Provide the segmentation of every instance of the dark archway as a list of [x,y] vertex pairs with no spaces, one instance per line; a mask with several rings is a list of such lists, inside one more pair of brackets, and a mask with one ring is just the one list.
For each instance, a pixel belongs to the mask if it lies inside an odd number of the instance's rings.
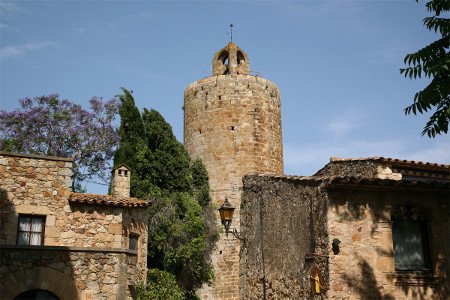
[[16,298],[31,290],[44,290],[52,293],[57,297],[52,299],[60,299],[64,300],[69,299],[80,299],[80,294],[75,284],[75,281],[73,277],[47,267],[36,267],[32,268],[22,269],[11,273],[0,280],[0,299],[41,299],[39,298]]
[[38,289],[33,289],[24,292],[14,298],[14,300],[59,300],[59,298],[54,294],[46,290]]

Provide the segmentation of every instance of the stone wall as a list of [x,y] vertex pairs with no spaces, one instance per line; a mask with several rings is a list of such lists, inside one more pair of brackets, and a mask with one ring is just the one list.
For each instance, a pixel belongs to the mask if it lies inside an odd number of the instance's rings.
[[[330,248],[329,253],[330,259],[329,270],[330,286],[329,299],[366,299],[370,298],[383,299],[447,299],[449,280],[446,263],[449,257],[448,206],[448,194],[425,191],[405,190],[401,191],[340,189],[330,191],[328,195],[329,201],[327,229],[330,239],[338,238],[341,242],[338,253],[334,254]],[[395,271],[391,220],[392,210],[396,207],[406,204],[418,208],[423,213],[428,213],[431,240],[430,241],[433,270],[428,274],[405,272],[401,273]]]
[[1,245],[0,250],[2,254],[0,258],[0,299],[10,299],[27,290],[35,288],[48,289],[62,299],[121,299],[132,298],[134,291],[132,286],[136,280],[134,271],[137,261],[137,255],[133,251],[104,249],[95,248],[59,247],[15,246]]
[[[380,185],[380,179],[375,179],[373,186],[367,180],[359,185],[334,185],[324,178],[304,177],[263,176],[254,175],[244,177],[241,213],[241,232],[243,239],[241,250],[241,299],[317,299],[385,299],[448,299],[450,282],[448,269],[450,253],[449,226],[449,191],[444,184],[416,185],[412,184],[402,185],[388,179],[384,185]],[[392,214],[400,207],[414,207],[420,216],[426,220],[429,242],[425,245],[430,247],[431,270],[417,271],[395,271],[392,228]],[[314,265],[318,267],[321,277],[321,292],[318,296],[311,292],[310,271]],[[331,247],[334,239],[341,241],[337,248]]]
[[[280,99],[280,94],[276,85],[268,80],[256,76],[242,75],[219,75],[194,82],[186,88],[184,102],[184,143],[188,152],[192,158],[201,158],[208,172],[213,202],[219,207],[227,197],[229,201],[236,208],[232,228],[239,230],[240,218],[240,198],[242,186],[242,176],[251,173],[265,173],[282,174],[283,168]],[[200,292],[202,299],[239,299],[239,293],[236,287],[239,281],[239,240],[235,239],[232,235],[226,236],[222,234],[217,244],[217,250],[213,253],[212,257],[216,278],[213,289],[205,289]],[[218,226],[221,226],[217,214]]]
[[[128,208],[124,209],[123,228],[122,237],[129,237],[130,233],[135,234],[139,236],[138,240],[137,251],[137,264],[133,266],[134,277],[137,283],[147,283],[147,255],[148,245],[148,211],[146,207],[144,208]],[[122,243],[122,248],[129,249],[129,239],[127,238]]]
[[326,291],[328,287],[328,269],[327,258],[329,241],[326,232],[326,198],[320,187],[320,181],[308,180],[292,180],[267,176],[245,176],[244,181],[244,187],[242,199],[241,230],[244,239],[241,249],[241,299],[313,299],[310,276],[311,270],[315,265],[320,271],[322,290]]
[[[133,233],[139,235],[137,252],[124,258],[134,262],[128,270],[121,269],[118,271],[131,272],[130,276],[123,274],[127,279],[128,284],[133,285],[139,282],[146,283],[147,247],[147,235],[148,217],[146,207],[125,207],[121,204],[127,201],[122,199],[120,206],[116,206],[113,202],[102,204],[78,203],[70,200],[71,194],[71,182],[70,178],[72,163],[71,159],[30,155],[0,153],[0,246],[8,247],[17,243],[17,234],[18,218],[20,214],[45,216],[44,247],[56,247],[86,249],[94,259],[89,262],[92,267],[97,264],[97,268],[101,268],[105,261],[114,253],[125,253],[129,248],[129,234]],[[95,275],[90,275],[92,286],[100,286],[105,278],[98,274],[96,279],[92,279]],[[94,291],[94,299],[101,299],[102,295]],[[22,263],[18,255],[14,264],[18,266]],[[86,197],[95,199],[96,195],[87,194]],[[72,262],[74,253],[70,252],[65,254],[70,256]],[[7,254],[2,247],[1,257]],[[37,246],[36,252],[43,247]]]
[[[45,243],[51,245],[64,245],[62,236],[58,226],[66,226],[67,221],[66,218],[60,216],[67,216],[71,211],[68,200],[70,193],[71,179],[70,179],[72,163],[72,159],[64,159],[38,156],[12,155],[5,153],[0,153],[0,188],[3,191],[0,194],[0,218],[2,223],[0,227],[0,244],[16,244],[18,214],[33,214],[46,216],[46,222],[45,231],[47,234]],[[57,226],[57,218],[59,222]]]

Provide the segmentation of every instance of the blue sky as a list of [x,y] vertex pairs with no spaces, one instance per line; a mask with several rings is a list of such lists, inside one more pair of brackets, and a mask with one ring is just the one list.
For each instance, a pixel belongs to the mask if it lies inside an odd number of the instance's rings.
[[[17,99],[53,93],[86,106],[93,95],[108,99],[119,93],[121,85],[132,90],[139,108],[156,108],[173,127],[178,140],[183,141],[183,91],[188,84],[211,74],[211,61],[214,53],[229,42],[228,27],[231,22],[235,26],[234,41],[249,55],[251,69],[277,84],[281,90],[285,174],[311,175],[329,161],[330,156],[357,157],[380,156],[445,163],[450,162],[450,136],[442,136],[432,139],[419,135],[428,116],[405,116],[402,109],[411,103],[415,92],[427,85],[427,80],[407,80],[398,73],[405,54],[419,49],[438,37],[422,26],[421,20],[428,15],[424,5],[411,0],[395,1],[122,1],[0,1],[0,109],[11,110],[18,107]],[[98,191],[99,187],[89,186],[90,191]]]

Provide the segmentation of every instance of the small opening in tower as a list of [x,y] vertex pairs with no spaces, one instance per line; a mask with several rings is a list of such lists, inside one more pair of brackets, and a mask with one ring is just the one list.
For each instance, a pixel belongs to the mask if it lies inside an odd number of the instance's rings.
[[230,127],[231,131],[235,131],[235,126],[232,126]]
[[208,93],[208,92],[205,93],[207,97]]
[[121,176],[122,176],[122,170],[118,170],[118,175]]
[[222,100],[221,96],[219,94],[218,99],[221,100]]
[[228,58],[229,54],[228,51],[225,50],[221,52],[218,57],[218,60],[222,62],[224,65],[228,63]]
[[128,175],[128,171],[126,170],[124,170],[124,177],[127,177]]
[[245,61],[245,58],[243,53],[242,52],[238,50],[237,53],[237,61],[238,65],[241,64],[241,61]]

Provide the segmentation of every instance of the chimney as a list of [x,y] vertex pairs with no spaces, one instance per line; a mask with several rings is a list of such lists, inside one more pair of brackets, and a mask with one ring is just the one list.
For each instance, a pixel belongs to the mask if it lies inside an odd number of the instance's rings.
[[130,197],[130,174],[131,176],[130,168],[123,164],[119,165],[113,169],[112,174],[112,181],[111,194],[113,197],[124,198]]

